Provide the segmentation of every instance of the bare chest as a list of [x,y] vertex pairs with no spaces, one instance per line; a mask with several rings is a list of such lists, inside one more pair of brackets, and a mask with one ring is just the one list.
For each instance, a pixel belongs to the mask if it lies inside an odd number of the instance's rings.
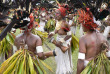
[[36,46],[36,42],[35,38],[30,36],[28,37],[23,36],[19,38],[17,42],[20,48],[21,44],[27,45],[28,47],[28,49],[34,49]]
[[62,29],[60,29],[56,32],[60,35],[66,35],[67,33]]

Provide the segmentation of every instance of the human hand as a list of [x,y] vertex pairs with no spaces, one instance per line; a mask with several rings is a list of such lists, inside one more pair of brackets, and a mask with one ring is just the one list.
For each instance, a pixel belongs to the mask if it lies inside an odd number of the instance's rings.
[[60,41],[55,41],[54,39],[53,43],[58,47],[62,46],[62,42]]
[[47,57],[48,56],[44,56],[44,60],[48,58],[49,58],[49,56]]
[[50,33],[52,34],[49,34],[48,38],[50,38],[55,34]]
[[56,40],[53,40],[52,43],[55,44],[56,44]]

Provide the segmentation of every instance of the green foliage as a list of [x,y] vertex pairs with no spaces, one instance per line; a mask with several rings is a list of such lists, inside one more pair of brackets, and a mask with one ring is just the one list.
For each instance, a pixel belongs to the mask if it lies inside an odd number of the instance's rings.
[[14,38],[13,37],[9,32],[6,37],[0,42],[0,54],[5,54],[5,52],[8,56],[8,51],[12,49],[12,46],[10,46],[14,44]]
[[45,26],[45,29],[49,31],[51,31],[55,30],[55,20],[52,19],[48,20],[48,21]]
[[[14,74],[37,74],[37,72],[41,74],[47,74],[45,70],[44,71],[43,67],[41,67],[39,63],[43,63],[46,67],[47,68],[52,71],[51,67],[49,67],[46,63],[42,62],[31,52],[26,49],[20,50],[22,49],[19,50],[13,55],[1,64],[0,70],[0,74],[11,74],[9,73]],[[34,57],[31,57],[32,54]]]
[[110,74],[110,62],[108,58],[106,57],[105,52],[101,52],[99,55],[89,62],[85,69],[80,73],[82,74]]
[[75,36],[72,34],[72,35],[71,48],[72,52],[75,52],[73,51],[79,47],[79,39]]
[[38,18],[36,18],[35,21],[36,22],[40,23],[40,19]]

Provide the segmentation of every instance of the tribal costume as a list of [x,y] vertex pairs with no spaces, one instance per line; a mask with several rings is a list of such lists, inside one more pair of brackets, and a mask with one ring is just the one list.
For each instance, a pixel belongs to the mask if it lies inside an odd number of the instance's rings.
[[[56,74],[72,74],[73,70],[72,60],[71,49],[66,51],[64,54],[59,47],[56,47],[55,50],[57,54],[57,56],[55,57],[57,65],[57,67]],[[68,44],[69,46],[71,42],[71,38],[63,42],[62,40],[64,40],[62,39],[66,37],[66,35],[58,35],[56,40],[59,41],[61,41],[63,46],[68,47]]]
[[[55,51],[56,51],[56,55],[55,59],[57,64],[56,74],[72,74],[73,70],[72,60],[71,49],[70,47],[64,54],[62,51],[59,47],[56,46]],[[60,30],[61,29],[66,30],[67,34],[67,35],[59,35],[58,33],[56,40],[57,41],[63,42],[62,43],[61,45],[67,47],[70,45],[71,45],[71,37],[65,41],[64,38],[68,35],[71,35],[71,32],[69,28],[63,27],[61,25],[63,21],[58,21],[56,22],[56,26],[55,30]],[[64,17],[66,14],[66,9],[63,7],[58,7],[60,8],[56,10],[59,10],[61,12],[61,16]]]
[[[83,59],[84,61],[84,66],[86,67],[82,72],[81,74],[98,74],[96,73],[101,74],[109,74],[110,72],[109,71],[109,67],[108,67],[110,63],[109,64],[108,58],[107,58],[108,57],[110,57],[110,51],[106,52],[107,49],[108,49],[108,47],[107,43],[102,43],[99,48],[97,47],[99,50],[100,48],[100,52],[98,53],[99,54],[94,57],[93,58],[89,63],[89,61],[85,59],[86,54],[84,53],[80,53],[79,51],[78,59]],[[96,31],[97,34],[97,30],[95,29],[99,26],[94,22],[94,19],[92,14],[89,10],[88,7],[86,10],[80,9],[82,10],[78,12],[79,14],[79,22],[82,23],[83,26],[87,29],[91,30],[92,31]],[[98,46],[98,44],[96,45]],[[106,54],[105,56],[105,52]],[[108,56],[106,57],[106,55]]]

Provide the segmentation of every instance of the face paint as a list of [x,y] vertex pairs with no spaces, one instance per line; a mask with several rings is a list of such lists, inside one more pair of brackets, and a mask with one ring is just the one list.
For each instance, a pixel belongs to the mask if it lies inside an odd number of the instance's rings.
[[56,16],[59,16],[60,14],[61,13],[56,13]]
[[45,16],[47,15],[44,13],[42,13],[43,18]]

